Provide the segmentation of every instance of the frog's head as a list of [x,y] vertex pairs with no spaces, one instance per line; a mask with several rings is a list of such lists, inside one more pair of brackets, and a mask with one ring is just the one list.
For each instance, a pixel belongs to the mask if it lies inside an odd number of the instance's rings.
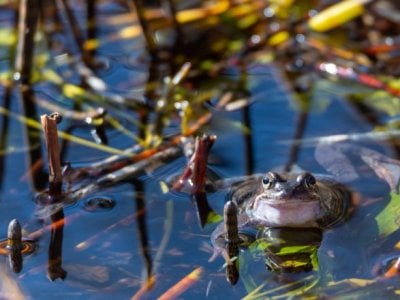
[[312,201],[318,201],[319,199],[318,187],[316,178],[310,173],[306,172],[299,174],[280,174],[273,172],[268,172],[262,179],[263,190],[260,196],[266,201],[273,203],[295,202],[303,201],[307,202]]
[[275,226],[286,227],[318,227],[317,220],[322,216],[320,190],[319,185],[315,177],[309,173],[293,174],[279,174],[272,172],[268,172],[262,179],[262,189],[248,208],[247,213],[253,221],[263,225],[277,227]]

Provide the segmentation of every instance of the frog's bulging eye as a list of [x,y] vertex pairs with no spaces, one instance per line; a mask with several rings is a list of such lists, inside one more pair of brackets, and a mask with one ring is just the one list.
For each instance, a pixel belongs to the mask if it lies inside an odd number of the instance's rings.
[[315,185],[316,184],[316,180],[314,176],[312,174],[308,173],[304,173],[297,178],[297,182],[304,184],[306,187],[310,187]]
[[278,174],[272,172],[268,172],[267,175],[262,178],[262,182],[264,189],[268,189],[271,188],[274,183],[281,180]]
[[262,184],[265,186],[270,184],[270,178],[269,180],[268,176],[264,176],[262,179]]
[[309,175],[305,178],[306,184],[310,185],[308,186],[313,185],[317,184],[316,183],[316,180],[314,176],[310,174],[308,174]]

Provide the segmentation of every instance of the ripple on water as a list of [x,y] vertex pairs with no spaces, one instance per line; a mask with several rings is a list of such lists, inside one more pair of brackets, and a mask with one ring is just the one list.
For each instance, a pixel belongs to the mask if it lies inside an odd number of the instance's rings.
[[[21,253],[25,255],[31,254],[35,251],[36,247],[36,245],[34,241],[30,240],[26,240],[22,239],[21,244]],[[0,255],[8,255],[10,251],[10,248],[8,239],[2,239],[4,240],[0,240]]]

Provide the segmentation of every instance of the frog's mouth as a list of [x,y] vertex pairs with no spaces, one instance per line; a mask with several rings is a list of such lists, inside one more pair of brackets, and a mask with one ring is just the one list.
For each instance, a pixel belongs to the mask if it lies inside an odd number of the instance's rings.
[[314,198],[300,198],[293,197],[289,198],[284,198],[264,199],[258,199],[258,202],[261,202],[267,204],[265,205],[277,206],[275,207],[286,206],[296,206],[298,207],[304,204],[319,203],[319,200]]
[[291,198],[290,200],[284,199],[256,199],[259,201],[255,201],[254,205],[249,213],[254,220],[265,226],[294,227],[313,227],[317,226],[316,220],[320,218],[321,214],[321,209],[319,201],[312,199],[301,199]]
[[266,195],[261,195],[256,198],[252,206],[252,210],[262,210],[275,209],[283,213],[288,210],[292,210],[293,211],[297,210],[306,209],[318,210],[320,207],[320,198],[318,194],[314,194],[306,193],[298,195],[289,195],[285,193],[279,193],[274,195],[274,197],[266,197]]
[[307,191],[303,190],[299,191],[299,190],[294,189],[292,190],[287,190],[277,191],[260,196],[259,200],[267,203],[276,204],[298,204],[304,202],[317,202],[321,199],[317,193],[313,193],[307,190]]

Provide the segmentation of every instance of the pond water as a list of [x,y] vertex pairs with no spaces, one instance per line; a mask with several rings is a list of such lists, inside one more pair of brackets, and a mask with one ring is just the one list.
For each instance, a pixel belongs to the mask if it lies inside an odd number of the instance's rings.
[[[373,280],[384,262],[395,257],[393,246],[398,240],[397,231],[382,240],[374,217],[389,203],[389,187],[364,165],[355,166],[361,171],[362,177],[348,186],[362,195],[361,203],[350,220],[338,227],[325,232],[318,252],[319,270],[294,274],[279,274],[267,270],[262,254],[245,251],[240,255],[240,280],[234,287],[226,281],[223,257],[219,256],[213,261],[209,261],[213,252],[210,237],[217,224],[213,223],[201,227],[191,196],[183,192],[165,192],[163,185],[170,177],[182,173],[187,160],[182,156],[156,169],[150,169],[144,174],[95,191],[64,207],[65,224],[63,228],[61,262],[57,261],[66,274],[64,279],[49,280],[49,266],[53,265],[54,235],[49,226],[52,217],[48,214],[38,218],[39,205],[36,201],[38,191],[32,182],[32,172],[36,174],[29,161],[29,153],[46,147],[38,132],[29,132],[19,116],[23,99],[15,88],[10,99],[6,97],[6,88],[1,86],[0,93],[3,107],[14,114],[3,113],[0,120],[3,135],[0,142],[4,151],[0,163],[0,236],[6,239],[8,223],[15,218],[22,224],[24,237],[35,237],[36,250],[32,254],[24,256],[22,272],[16,274],[10,270],[7,256],[0,257],[2,282],[0,286],[1,299],[53,299],[57,297],[72,299],[130,299],[156,299],[192,272],[201,270],[201,274],[179,298],[184,299],[198,299],[243,298],[261,284],[260,292],[270,291],[262,297],[288,298],[293,291],[303,291],[310,296],[326,295],[360,297],[367,295],[378,297],[394,296],[393,287],[390,280],[382,282],[378,290],[373,283],[364,287],[346,279]],[[246,109],[227,112],[207,104],[214,117],[202,131],[218,136],[207,161],[209,168],[223,178],[266,172],[289,164],[314,173],[326,173],[314,157],[317,138],[328,136],[371,132],[375,126],[357,106],[347,101],[340,89],[352,89],[343,82],[334,82],[319,78],[308,113],[301,111],[298,100],[289,87],[279,64],[266,63],[220,72],[215,81],[237,83],[252,103]],[[107,93],[133,99],[142,99],[146,97],[145,85],[149,77],[149,58],[145,51],[143,38],[111,40],[122,27],[128,10],[124,4],[101,1],[98,32],[105,42],[97,49],[97,55],[105,63],[96,73],[109,87]],[[76,169],[98,162],[111,155],[100,150],[69,142],[64,148],[62,160],[67,161]],[[69,47],[70,37],[59,34],[58,47],[50,53],[57,59],[48,59],[42,70],[56,70],[66,82],[79,82],[72,63],[63,61],[62,50]],[[39,98],[72,110],[73,104],[55,82],[42,80],[34,84],[35,95]],[[136,134],[138,129],[135,125],[137,114],[124,109],[122,105],[112,103],[107,106],[109,114],[119,120],[125,128]],[[110,128],[107,132],[109,146],[124,150],[134,144],[133,138]],[[208,194],[209,206],[222,216],[227,189]],[[368,140],[363,142],[364,146],[394,158],[398,152],[389,145]],[[81,123],[69,132],[91,141],[90,127]],[[154,285],[139,297],[138,293],[149,274],[156,276]],[[6,49],[1,49],[1,71],[7,71],[10,58]],[[0,17],[5,25],[13,17],[5,6]],[[37,116],[54,110],[43,104],[37,106]],[[77,5],[74,11],[78,17],[84,14],[80,1],[72,1]],[[293,162],[294,138],[302,139]],[[73,122],[66,120],[60,126],[60,130],[68,130]],[[165,130],[172,135],[180,131],[177,124]],[[301,121],[305,122],[304,133],[296,138]],[[328,283],[345,280],[344,284],[327,288]],[[29,133],[38,144],[29,144],[26,137]],[[45,172],[40,180],[47,182]]]

